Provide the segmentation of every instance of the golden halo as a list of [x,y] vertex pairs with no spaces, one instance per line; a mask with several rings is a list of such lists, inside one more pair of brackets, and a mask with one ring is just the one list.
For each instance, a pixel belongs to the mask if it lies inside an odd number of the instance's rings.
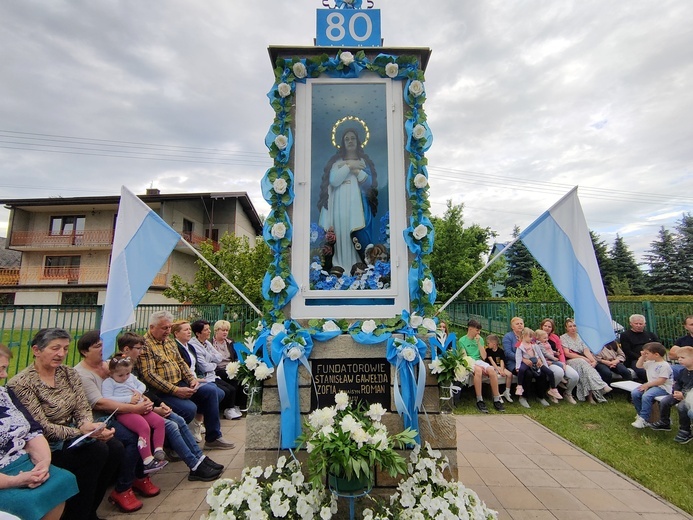
[[331,142],[335,148],[340,149],[341,147],[336,141],[336,132],[338,127],[343,123],[347,121],[355,121],[361,124],[365,132],[365,138],[361,144],[362,148],[366,147],[369,141],[370,136],[370,132],[368,127],[366,123],[361,119],[355,116],[346,116],[336,121],[332,128],[331,137]]

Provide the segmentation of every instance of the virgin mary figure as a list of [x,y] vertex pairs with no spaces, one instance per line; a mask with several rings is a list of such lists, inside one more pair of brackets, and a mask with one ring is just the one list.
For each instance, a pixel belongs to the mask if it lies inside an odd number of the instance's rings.
[[341,267],[348,272],[355,263],[364,262],[366,246],[372,243],[372,222],[378,206],[377,174],[373,162],[363,150],[362,142],[356,130],[348,127],[343,133],[338,151],[328,161],[323,171],[318,204],[320,226],[326,230],[333,229],[336,237],[332,265]]

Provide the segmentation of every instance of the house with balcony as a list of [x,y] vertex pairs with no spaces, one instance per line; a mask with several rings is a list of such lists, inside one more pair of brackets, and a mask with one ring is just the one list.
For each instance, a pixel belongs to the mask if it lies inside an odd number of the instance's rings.
[[[103,304],[104,300],[120,196],[96,196],[67,198],[57,197],[26,199],[0,199],[0,203],[10,210],[8,233],[4,248],[22,254],[19,265],[0,267],[0,304],[29,305],[45,304],[50,305]],[[214,244],[226,233],[248,238],[251,246],[262,232],[262,223],[246,192],[162,194],[158,189],[149,189],[146,194],[139,197],[193,246],[209,240]],[[153,282],[141,303],[174,303],[162,295],[174,273],[188,281],[192,281],[197,268],[195,253],[180,242]]]

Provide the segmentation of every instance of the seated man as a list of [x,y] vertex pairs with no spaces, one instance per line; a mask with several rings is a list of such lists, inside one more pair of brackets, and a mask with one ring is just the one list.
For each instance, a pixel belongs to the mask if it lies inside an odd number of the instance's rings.
[[482,378],[484,374],[488,376],[493,395],[493,404],[495,409],[501,412],[505,411],[499,390],[497,373],[491,365],[482,360],[486,358],[486,354],[484,342],[480,335],[481,325],[478,321],[471,319],[468,323],[468,331],[466,335],[461,337],[458,343],[458,347],[464,350],[466,354],[475,360],[474,371],[474,386],[476,394],[476,403],[478,410],[484,413],[488,413],[488,410],[483,400],[482,389]]
[[683,369],[682,365],[678,362],[678,352],[681,347],[693,347],[693,315],[687,315],[684,320],[684,327],[688,333],[675,341],[669,352],[669,359],[672,363],[672,367],[675,378]]
[[645,330],[646,322],[645,317],[640,314],[632,314],[629,319],[630,329],[621,333],[619,338],[622,349],[626,357],[625,366],[635,371],[637,380],[644,383],[647,379],[645,370],[641,368],[637,368],[636,364],[639,358],[644,345],[650,342],[659,342],[657,335],[649,331]]
[[206,429],[205,438],[205,449],[231,449],[236,446],[223,438],[220,427],[219,406],[217,394],[214,385],[200,385],[180,355],[175,342],[170,336],[173,319],[172,314],[167,311],[157,311],[150,316],[149,329],[145,336],[145,345],[136,361],[138,371],[143,381],[177,414],[184,418],[189,424],[198,412],[203,414]]
[[[144,392],[152,400],[154,407],[152,411],[164,417],[165,422],[166,440],[168,444],[190,469],[188,480],[193,481],[210,481],[218,479],[223,471],[224,467],[203,454],[192,435],[183,418],[174,413],[171,409],[152,392]],[[144,338],[131,332],[125,332],[118,340],[118,348],[123,355],[129,357],[133,360],[137,360],[144,345]]]

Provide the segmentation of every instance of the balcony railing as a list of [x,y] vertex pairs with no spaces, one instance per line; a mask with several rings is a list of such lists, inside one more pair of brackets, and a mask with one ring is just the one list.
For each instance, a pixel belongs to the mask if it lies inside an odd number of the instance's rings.
[[0,268],[0,286],[14,286],[18,285],[20,277],[20,268]]
[[[109,267],[29,267],[17,272],[15,283],[7,283],[7,285],[12,285],[57,284],[83,285],[100,284],[106,284],[108,280]],[[160,272],[155,277],[151,285],[158,287],[167,287],[168,272]],[[0,286],[3,279],[2,270],[0,270]],[[11,279],[8,273],[7,280]]]
[[13,231],[10,237],[10,247],[58,248],[76,246],[107,247],[112,245],[113,241],[113,229],[98,229],[96,230],[86,230],[80,233],[66,234],[52,234],[48,232],[24,231]]
[[214,252],[219,250],[219,243],[203,236],[194,233],[184,232],[180,234],[184,239],[192,245],[198,245],[208,241],[212,243],[213,248]]

